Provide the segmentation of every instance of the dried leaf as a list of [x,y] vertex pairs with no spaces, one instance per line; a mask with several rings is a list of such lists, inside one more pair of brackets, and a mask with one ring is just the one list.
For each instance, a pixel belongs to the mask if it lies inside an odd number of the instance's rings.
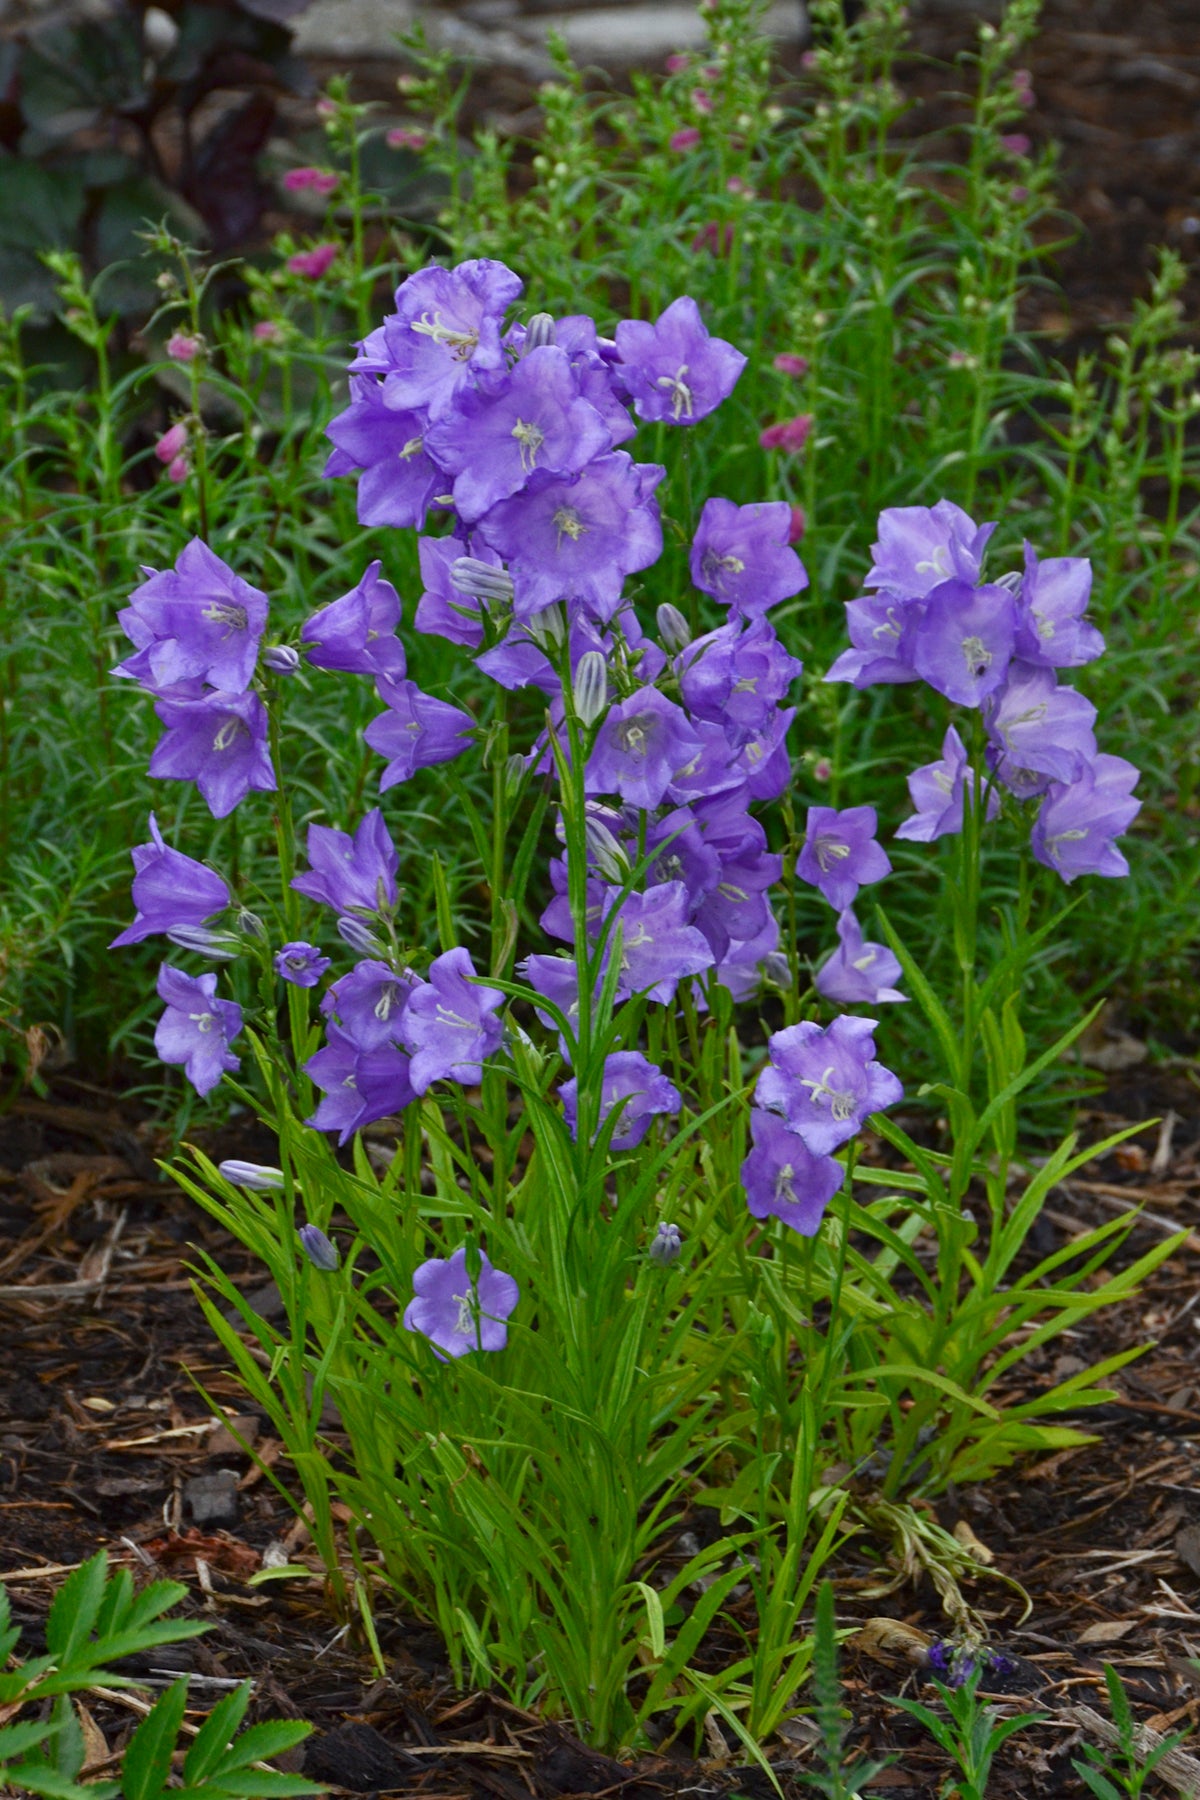
[[849,1641],[855,1650],[881,1662],[890,1663],[898,1659],[920,1667],[925,1662],[928,1649],[934,1640],[930,1635],[901,1621],[885,1617],[876,1617],[869,1620]]
[[1122,1620],[1111,1620],[1099,1621],[1085,1628],[1076,1641],[1080,1644],[1106,1644],[1119,1641],[1135,1628],[1139,1621],[1133,1618]]
[[1175,1538],[1173,1547],[1177,1556],[1195,1575],[1200,1576],[1200,1526],[1190,1525],[1181,1529]]
[[994,1553],[977,1536],[967,1521],[960,1519],[953,1528],[954,1537],[980,1562],[987,1566],[992,1566],[995,1561]]

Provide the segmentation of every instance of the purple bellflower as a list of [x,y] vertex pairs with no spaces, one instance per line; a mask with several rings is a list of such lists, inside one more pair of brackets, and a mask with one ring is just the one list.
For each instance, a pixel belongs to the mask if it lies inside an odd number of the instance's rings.
[[829,1202],[844,1182],[845,1170],[832,1156],[813,1153],[800,1135],[775,1115],[755,1106],[749,1114],[753,1147],[742,1164],[741,1177],[750,1213],[757,1218],[776,1217],[804,1236],[815,1237]]
[[861,928],[852,910],[847,909],[840,914],[837,927],[839,947],[827,960],[815,976],[815,987],[823,998],[844,1005],[863,1004],[873,1006],[883,1003],[904,1002],[906,998],[893,984],[901,977],[901,965],[895,955],[885,945],[864,941]]
[[911,662],[912,641],[923,610],[920,603],[908,603],[887,593],[861,597],[846,604],[847,625],[852,647],[841,652],[823,679],[828,682],[850,681],[860,691],[875,684],[900,684],[916,681],[919,677]]
[[310,1263],[325,1274],[335,1272],[339,1265],[339,1254],[335,1245],[321,1229],[310,1221],[298,1228],[297,1237]]
[[425,413],[393,410],[386,405],[383,388],[374,376],[350,375],[351,405],[328,424],[326,434],[336,446],[327,461],[323,473],[330,478],[361,470],[357,490],[357,517],[361,525],[422,529],[430,507],[447,486],[447,478],[424,449]]
[[438,1360],[457,1357],[476,1349],[492,1351],[503,1349],[507,1342],[506,1321],[519,1301],[519,1287],[513,1276],[495,1269],[484,1251],[479,1252],[480,1268],[477,1283],[473,1285],[466,1269],[466,1246],[460,1246],[449,1259],[430,1259],[419,1266],[413,1274],[414,1298],[408,1303],[403,1318],[404,1328],[424,1335],[443,1355]]
[[387,709],[367,726],[363,738],[388,763],[380,778],[381,793],[411,777],[418,769],[453,760],[468,747],[468,734],[474,730],[474,721],[468,713],[420,690],[413,681],[396,682],[380,677],[376,688]]
[[131,853],[135,871],[131,894],[136,908],[134,922],[111,941],[110,948],[137,943],[152,935],[201,924],[232,903],[231,893],[221,875],[166,845],[152,812],[149,817],[150,843],[134,847]]
[[388,963],[369,958],[358,963],[355,968],[332,984],[322,999],[321,1010],[326,1017],[334,1019],[344,1035],[365,1052],[377,1049],[390,1042],[399,1043],[405,1008],[417,979],[411,974],[398,974]]
[[984,705],[984,717],[989,739],[988,762],[995,768],[1001,782],[1023,797],[1044,791],[1050,780],[1069,783],[1078,779],[1096,755],[1097,745],[1092,728],[1097,708],[1074,688],[1058,686],[1054,668],[1016,661],[1011,667],[1003,687]]
[[874,1058],[874,1020],[841,1015],[825,1029],[808,1020],[772,1035],[768,1043],[769,1064],[759,1076],[755,1094],[759,1105],[783,1115],[790,1129],[798,1133],[815,1156],[825,1156],[854,1135],[869,1115],[901,1100],[904,1091],[897,1077]]
[[839,913],[852,905],[860,887],[880,880],[892,870],[890,860],[875,838],[877,816],[874,808],[867,805],[841,810],[818,806],[808,808],[805,842],[796,866],[797,877],[819,889],[823,896]]
[[514,583],[515,616],[523,621],[558,600],[576,600],[604,624],[617,612],[625,576],[654,564],[663,550],[661,524],[653,490],[665,471],[656,465],[636,465],[624,451],[614,451],[596,458],[575,477],[563,479],[536,471],[521,493],[494,506],[480,523],[479,535],[507,561]]
[[688,426],[712,412],[732,391],[748,359],[727,341],[709,337],[695,300],[684,295],[671,303],[653,324],[638,320],[623,320],[616,328],[615,340],[621,375],[639,418]]
[[691,643],[678,658],[681,694],[692,717],[722,724],[731,743],[737,749],[768,729],[772,714],[802,671],[802,663],[787,652],[764,617],[745,628],[735,621]]
[[[662,1114],[677,1115],[682,1103],[679,1091],[657,1066],[651,1063],[639,1052],[624,1051],[610,1054],[605,1059],[601,1090],[599,1125],[603,1124],[617,1108],[621,1114],[610,1142],[613,1151],[625,1151],[636,1147],[646,1136],[653,1117]],[[572,1139],[577,1136],[578,1081],[572,1078],[558,1089]]]
[[456,406],[430,429],[426,442],[439,465],[453,474],[453,501],[461,518],[469,523],[524,487],[536,469],[557,477],[571,477],[611,446],[611,434],[597,410],[579,394],[578,383],[565,352],[551,344],[526,354],[503,381],[460,394]]
[[137,652],[114,672],[137,680],[156,693],[185,682],[202,681],[228,694],[244,694],[251,681],[268,612],[267,596],[237,576],[199,537],[185,546],[172,570],[151,574],[130,596],[130,605],[119,613],[119,622]]
[[314,988],[330,966],[330,959],[322,954],[316,946],[302,940],[284,944],[274,957],[274,970],[285,982],[306,989]]
[[1100,753],[1075,783],[1067,784],[1053,783],[1047,790],[1030,838],[1034,856],[1069,884],[1077,877],[1088,873],[1117,878],[1129,874],[1128,862],[1112,841],[1132,823],[1142,804],[1131,793],[1141,773],[1122,757]]
[[305,896],[333,908],[339,915],[357,911],[376,912],[394,907],[397,899],[396,875],[399,859],[380,809],[376,808],[365,815],[352,835],[337,829],[318,825],[309,825],[306,848],[311,869],[293,878],[291,886]]
[[985,546],[995,529],[994,523],[978,527],[962,509],[944,499],[931,508],[911,507],[885,509],[878,519],[879,540],[873,547],[874,561],[864,583],[905,599],[922,598],[948,579],[974,586],[979,580]]
[[[716,959],[703,933],[687,922],[687,891],[681,882],[667,882],[644,893],[630,893],[620,905],[618,921],[622,939],[617,998],[643,992],[651,1000],[666,1004],[673,999],[679,980],[712,967]],[[620,889],[608,888],[604,909],[606,917],[618,901]],[[617,929],[615,925],[608,941],[610,949]]]
[[1040,561],[1029,541],[1024,542],[1025,572],[1017,596],[1017,618],[1016,655],[1026,662],[1059,667],[1080,667],[1102,655],[1105,641],[1099,631],[1083,618],[1093,586],[1091,563],[1085,558],[1053,558]]
[[456,948],[439,956],[430,966],[428,981],[415,985],[409,996],[401,1024],[402,1040],[412,1055],[411,1079],[416,1092],[422,1096],[435,1081],[450,1080],[464,1086],[477,1086],[482,1079],[482,1063],[501,1045],[504,1022],[495,1015],[506,999],[502,991],[476,983],[472,958],[464,948]]
[[[452,565],[462,557],[462,541],[452,538],[421,538],[418,543],[420,573],[423,589],[414,616],[415,628],[425,634],[438,635],[470,649],[478,649],[484,641],[481,600],[463,593],[451,578]],[[501,559],[483,545],[475,553],[498,570],[502,569]]]
[[[960,833],[963,829],[965,792],[975,793],[975,775],[969,767],[966,750],[955,727],[950,725],[944,735],[941,760],[922,766],[907,777],[910,795],[917,812],[900,825],[895,834],[900,839],[930,843],[944,835]],[[988,792],[987,819],[994,818],[1000,807],[1000,797],[993,789]]]
[[225,818],[251,790],[271,792],[277,787],[268,747],[268,722],[265,708],[256,693],[248,692],[210,692],[197,697],[178,698],[165,695],[156,700],[155,711],[166,730],[152,753],[148,771],[152,777],[195,781],[215,818]]
[[405,651],[395,633],[400,621],[401,603],[395,588],[380,576],[381,563],[373,561],[354,588],[310,617],[300,634],[312,666],[335,671],[403,679],[406,673]]
[[396,312],[364,340],[351,369],[383,376],[384,405],[398,411],[427,409],[431,419],[440,418],[479,377],[501,373],[505,365],[500,329],[505,309],[520,296],[524,284],[505,264],[489,259],[474,259],[449,270],[434,264],[405,279],[396,292]]
[[240,1059],[228,1049],[242,1028],[242,1009],[234,1002],[216,998],[217,975],[213,971],[194,978],[166,964],[161,965],[156,991],[167,1007],[155,1028],[155,1050],[164,1063],[183,1066],[188,1080],[203,1098],[218,1084],[224,1072],[235,1072],[240,1066]]
[[344,1145],[361,1127],[403,1110],[416,1097],[410,1076],[409,1056],[389,1042],[365,1051],[333,1022],[327,1024],[327,1044],[304,1064],[305,1072],[324,1096],[306,1123],[317,1130],[337,1131],[339,1145]]
[[1013,655],[1016,619],[1014,598],[1007,588],[998,586],[974,587],[958,578],[943,582],[929,592],[921,618],[912,631],[911,650],[913,666],[929,685],[950,700],[969,707],[977,706],[1002,683]]
[[775,710],[767,730],[746,742],[736,756],[733,766],[742,774],[749,797],[754,800],[769,801],[779,798],[791,782],[791,764],[786,745],[787,734],[795,715],[795,707]]
[[630,805],[650,810],[661,803],[677,771],[689,763],[702,747],[684,711],[655,688],[643,688],[610,709],[598,731],[586,771],[587,790],[592,793],[616,793]]
[[761,502],[741,506],[716,496],[705,502],[690,552],[690,567],[693,584],[748,620],[758,618],[776,604],[803,591],[809,579],[797,553],[790,547],[791,509],[786,502]]

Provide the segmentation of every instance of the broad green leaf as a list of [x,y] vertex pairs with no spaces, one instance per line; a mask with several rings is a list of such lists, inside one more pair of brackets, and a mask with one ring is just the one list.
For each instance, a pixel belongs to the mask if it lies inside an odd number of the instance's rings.
[[127,1747],[122,1766],[122,1786],[125,1800],[157,1800],[166,1788],[171,1768],[171,1760],[187,1703],[188,1681],[184,1678],[172,1684],[137,1728]]

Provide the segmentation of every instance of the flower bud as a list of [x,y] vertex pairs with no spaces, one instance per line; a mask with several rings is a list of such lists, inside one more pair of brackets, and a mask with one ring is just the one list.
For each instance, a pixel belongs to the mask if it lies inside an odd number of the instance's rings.
[[599,819],[589,816],[585,822],[585,831],[589,855],[601,877],[607,881],[623,884],[628,877],[630,864],[616,837]]
[[386,947],[364,922],[349,915],[343,915],[336,920],[336,928],[339,935],[352,949],[365,956],[386,956]]
[[336,1271],[339,1265],[339,1254],[336,1247],[321,1229],[311,1223],[307,1223],[297,1231],[300,1242],[309,1260],[317,1269],[327,1273]]
[[525,777],[527,765],[525,757],[517,752],[508,757],[505,766],[504,786],[506,799],[510,804],[514,802],[519,793]]
[[692,635],[686,619],[680,610],[671,603],[663,603],[657,608],[656,619],[659,633],[665,648],[669,651],[677,654],[686,648],[692,641]]
[[512,603],[514,584],[507,571],[470,556],[461,556],[450,565],[450,580],[456,591],[468,596],[485,600]]
[[154,447],[154,454],[164,465],[169,464],[185,451],[188,443],[188,427],[183,421],[177,421],[159,438]]
[[661,1266],[667,1267],[677,1259],[681,1251],[681,1236],[679,1228],[675,1223],[662,1222],[658,1225],[655,1237],[648,1249],[649,1258]]
[[235,927],[244,936],[262,940],[267,937],[267,929],[261,917],[249,909],[244,907],[239,909],[235,915]]
[[228,1160],[218,1164],[218,1171],[224,1179],[232,1184],[257,1192],[266,1192],[282,1189],[286,1183],[283,1172],[275,1167],[236,1160]]
[[524,345],[525,352],[556,343],[556,325],[552,314],[541,312],[532,316],[527,324]]
[[597,722],[606,710],[608,699],[607,661],[601,651],[593,650],[584,653],[580,658],[575,672],[572,691],[575,710],[581,722],[587,727]]
[[565,610],[561,602],[555,601],[524,622],[528,635],[547,653],[560,648],[566,639],[567,625]]
[[1024,577],[1018,572],[1012,571],[999,576],[995,580],[994,585],[1003,588],[1013,595],[1019,594]]
[[170,941],[187,950],[194,951],[213,960],[222,961],[232,960],[241,952],[242,946],[237,936],[227,931],[216,931],[203,926],[181,926],[166,933]]
[[290,677],[298,672],[301,661],[299,653],[294,647],[280,644],[271,646],[264,650],[262,659],[265,667],[273,674],[283,677]]
[[766,981],[777,988],[785,990],[790,989],[792,982],[790,965],[787,956],[779,951],[772,951],[763,959],[763,971]]

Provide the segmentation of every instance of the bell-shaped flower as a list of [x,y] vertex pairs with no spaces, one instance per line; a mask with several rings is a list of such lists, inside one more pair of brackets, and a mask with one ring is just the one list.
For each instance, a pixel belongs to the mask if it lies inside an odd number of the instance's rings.
[[111,941],[110,948],[137,943],[152,935],[200,925],[232,903],[229,887],[219,874],[166,844],[152,812],[149,817],[150,843],[134,847],[131,853],[135,871],[131,892],[135,907],[135,920]]
[[1001,781],[1022,797],[1043,791],[1051,780],[1068,783],[1079,779],[1098,751],[1093,728],[1097,708],[1074,688],[1058,686],[1054,668],[1014,661],[1002,688],[984,705],[984,717],[989,739],[988,760]]
[[630,805],[650,810],[660,804],[676,775],[702,748],[685,712],[655,688],[646,687],[610,708],[598,731],[586,769],[587,792],[617,794]]
[[325,431],[335,446],[322,472],[329,478],[360,471],[356,497],[358,522],[369,527],[423,528],[429,508],[448,485],[447,477],[425,450],[426,413],[414,410],[395,410],[386,404],[383,387],[375,375],[350,375],[351,404],[331,421]]
[[979,581],[984,550],[996,526],[992,522],[978,527],[961,508],[943,498],[931,508],[917,506],[885,509],[877,520],[879,537],[872,549],[874,561],[864,583],[905,599],[922,599],[940,584],[951,579],[974,586]]
[[503,1349],[507,1341],[506,1321],[519,1301],[519,1286],[512,1276],[494,1268],[485,1252],[479,1250],[479,1275],[473,1284],[467,1271],[465,1246],[461,1246],[447,1259],[431,1259],[419,1265],[413,1275],[414,1298],[408,1303],[403,1316],[404,1328],[423,1335],[447,1357],[458,1357],[476,1349],[492,1351]]
[[804,1236],[815,1237],[830,1200],[843,1184],[845,1168],[831,1156],[811,1152],[804,1140],[780,1118],[755,1106],[750,1113],[752,1148],[742,1165],[741,1177],[749,1210],[755,1218],[776,1217]]
[[306,845],[310,869],[292,879],[291,886],[308,897],[333,908],[337,914],[349,914],[357,909],[374,913],[395,906],[397,898],[396,876],[399,858],[380,809],[374,808],[363,817],[353,834],[315,824],[309,826]]
[[[679,1091],[657,1066],[649,1062],[639,1051],[619,1051],[605,1057],[597,1129],[618,1109],[619,1118],[610,1142],[611,1150],[620,1152],[634,1148],[645,1138],[653,1118],[662,1114],[677,1115],[682,1103]],[[578,1081],[573,1077],[558,1089],[572,1139],[578,1135]]]
[[681,693],[691,716],[722,724],[730,743],[739,748],[768,729],[775,709],[785,699],[793,681],[802,673],[802,663],[785,650],[767,619],[759,618],[746,627],[734,622],[694,641],[677,659]]
[[[620,971],[617,990],[619,999],[640,993],[664,1005],[673,999],[679,980],[712,967],[716,959],[703,933],[688,922],[687,892],[681,882],[670,882],[654,887],[645,893],[630,893],[621,901],[619,889],[608,888],[602,907],[606,918],[619,903],[618,922],[621,934]],[[611,955],[617,926],[607,941]]]
[[163,695],[156,701],[155,712],[166,730],[152,753],[148,771],[153,778],[194,780],[215,818],[225,818],[251,790],[270,792],[277,788],[269,751],[267,714],[262,702],[254,692],[216,692],[186,698]]
[[683,295],[672,302],[653,324],[638,320],[623,320],[616,328],[615,341],[620,373],[639,418],[687,426],[708,415],[730,394],[747,362],[745,355],[729,343],[709,335],[694,299]]
[[380,576],[381,563],[377,560],[370,565],[354,588],[310,617],[302,629],[301,636],[310,664],[321,669],[403,679],[407,671],[404,648],[395,634],[401,618],[401,602],[393,585]]
[[304,1064],[304,1071],[324,1096],[306,1123],[316,1130],[338,1131],[338,1145],[344,1145],[361,1127],[400,1112],[416,1097],[410,1076],[409,1056],[389,1042],[366,1051],[331,1021],[327,1026],[327,1044]]
[[399,974],[386,962],[367,958],[332,984],[322,999],[321,1010],[325,1017],[336,1022],[343,1034],[364,1051],[376,1049],[389,1042],[399,1043],[405,1008],[417,981],[411,973]]
[[381,677],[377,682],[377,691],[388,709],[368,724],[363,739],[388,762],[380,778],[381,793],[409,778],[419,769],[453,760],[466,749],[475,722],[468,713],[420,690],[414,681],[395,682]]
[[149,573],[148,579],[131,594],[129,606],[118,615],[121,626],[136,648],[136,654],[117,667],[115,673],[135,679],[157,694],[181,683],[201,681],[228,694],[243,694],[250,685],[268,613],[268,597],[239,577],[198,537],[185,546],[172,570]]
[[430,966],[428,981],[414,985],[401,1021],[401,1038],[412,1056],[411,1078],[415,1091],[422,1096],[435,1081],[450,1080],[467,1087],[480,1084],[483,1061],[497,1050],[503,1037],[503,1022],[496,1014],[506,999],[502,991],[477,983],[470,954],[462,947],[440,955]]
[[1025,572],[1017,596],[1016,655],[1027,663],[1039,663],[1054,667],[1078,667],[1093,661],[1104,652],[1104,638],[1084,617],[1092,589],[1092,568],[1088,559],[1065,557],[1040,560],[1029,541],[1024,542]]
[[809,579],[797,553],[790,547],[791,509],[786,502],[760,502],[740,506],[726,498],[712,497],[704,505],[688,559],[693,583],[745,619],[759,618],[772,606],[803,591]]
[[768,1065],[757,1078],[756,1095],[757,1104],[782,1115],[791,1130],[799,1134],[813,1155],[826,1156],[856,1133],[870,1114],[898,1102],[904,1094],[898,1078],[873,1057],[875,1020],[841,1015],[825,1029],[808,1020],[774,1034],[768,1041]]
[[977,706],[1000,686],[1012,661],[1016,622],[1014,598],[1007,588],[998,585],[977,587],[956,578],[931,589],[911,638],[912,664],[923,680],[948,699],[969,707]]
[[1100,753],[1075,782],[1068,784],[1053,783],[1047,790],[1031,835],[1031,846],[1036,859],[1059,874],[1067,884],[1085,873],[1119,878],[1129,873],[1128,862],[1113,841],[1128,827],[1142,806],[1132,793],[1141,773],[1122,757]]
[[217,973],[211,972],[193,978],[165,963],[161,966],[156,989],[166,1008],[157,1025],[154,1040],[156,1052],[164,1063],[183,1066],[187,1078],[203,1098],[218,1084],[223,1073],[237,1071],[241,1059],[229,1050],[230,1043],[238,1036],[242,1025],[242,1009],[234,1002],[216,998]]
[[837,927],[839,946],[816,973],[814,985],[823,998],[844,1005],[862,1004],[873,1006],[883,1003],[903,1002],[907,999],[894,985],[902,973],[899,960],[887,946],[864,940],[862,931],[852,910],[848,909],[841,913]]
[[[900,825],[895,834],[898,838],[921,842],[931,842],[942,836],[962,832],[964,816],[964,793],[975,793],[975,776],[969,766],[966,750],[955,727],[949,726],[944,736],[941,759],[913,771],[906,779],[911,799],[918,811]],[[992,820],[1000,808],[1000,798],[993,788],[988,792],[987,817]]]
[[287,983],[306,989],[314,988],[330,966],[330,959],[322,954],[318,947],[304,941],[293,941],[283,945],[273,958],[273,965],[277,974]]
[[396,291],[396,311],[362,343],[351,370],[383,376],[384,405],[395,410],[427,410],[431,420],[442,417],[479,378],[502,373],[505,361],[500,332],[505,311],[524,291],[520,279],[500,261],[482,258],[462,262],[451,270],[435,264],[410,275]]
[[852,905],[860,887],[880,880],[892,871],[890,860],[876,840],[877,816],[875,808],[867,805],[841,810],[818,806],[808,808],[805,842],[796,865],[796,876],[819,889],[823,896],[839,913]]

